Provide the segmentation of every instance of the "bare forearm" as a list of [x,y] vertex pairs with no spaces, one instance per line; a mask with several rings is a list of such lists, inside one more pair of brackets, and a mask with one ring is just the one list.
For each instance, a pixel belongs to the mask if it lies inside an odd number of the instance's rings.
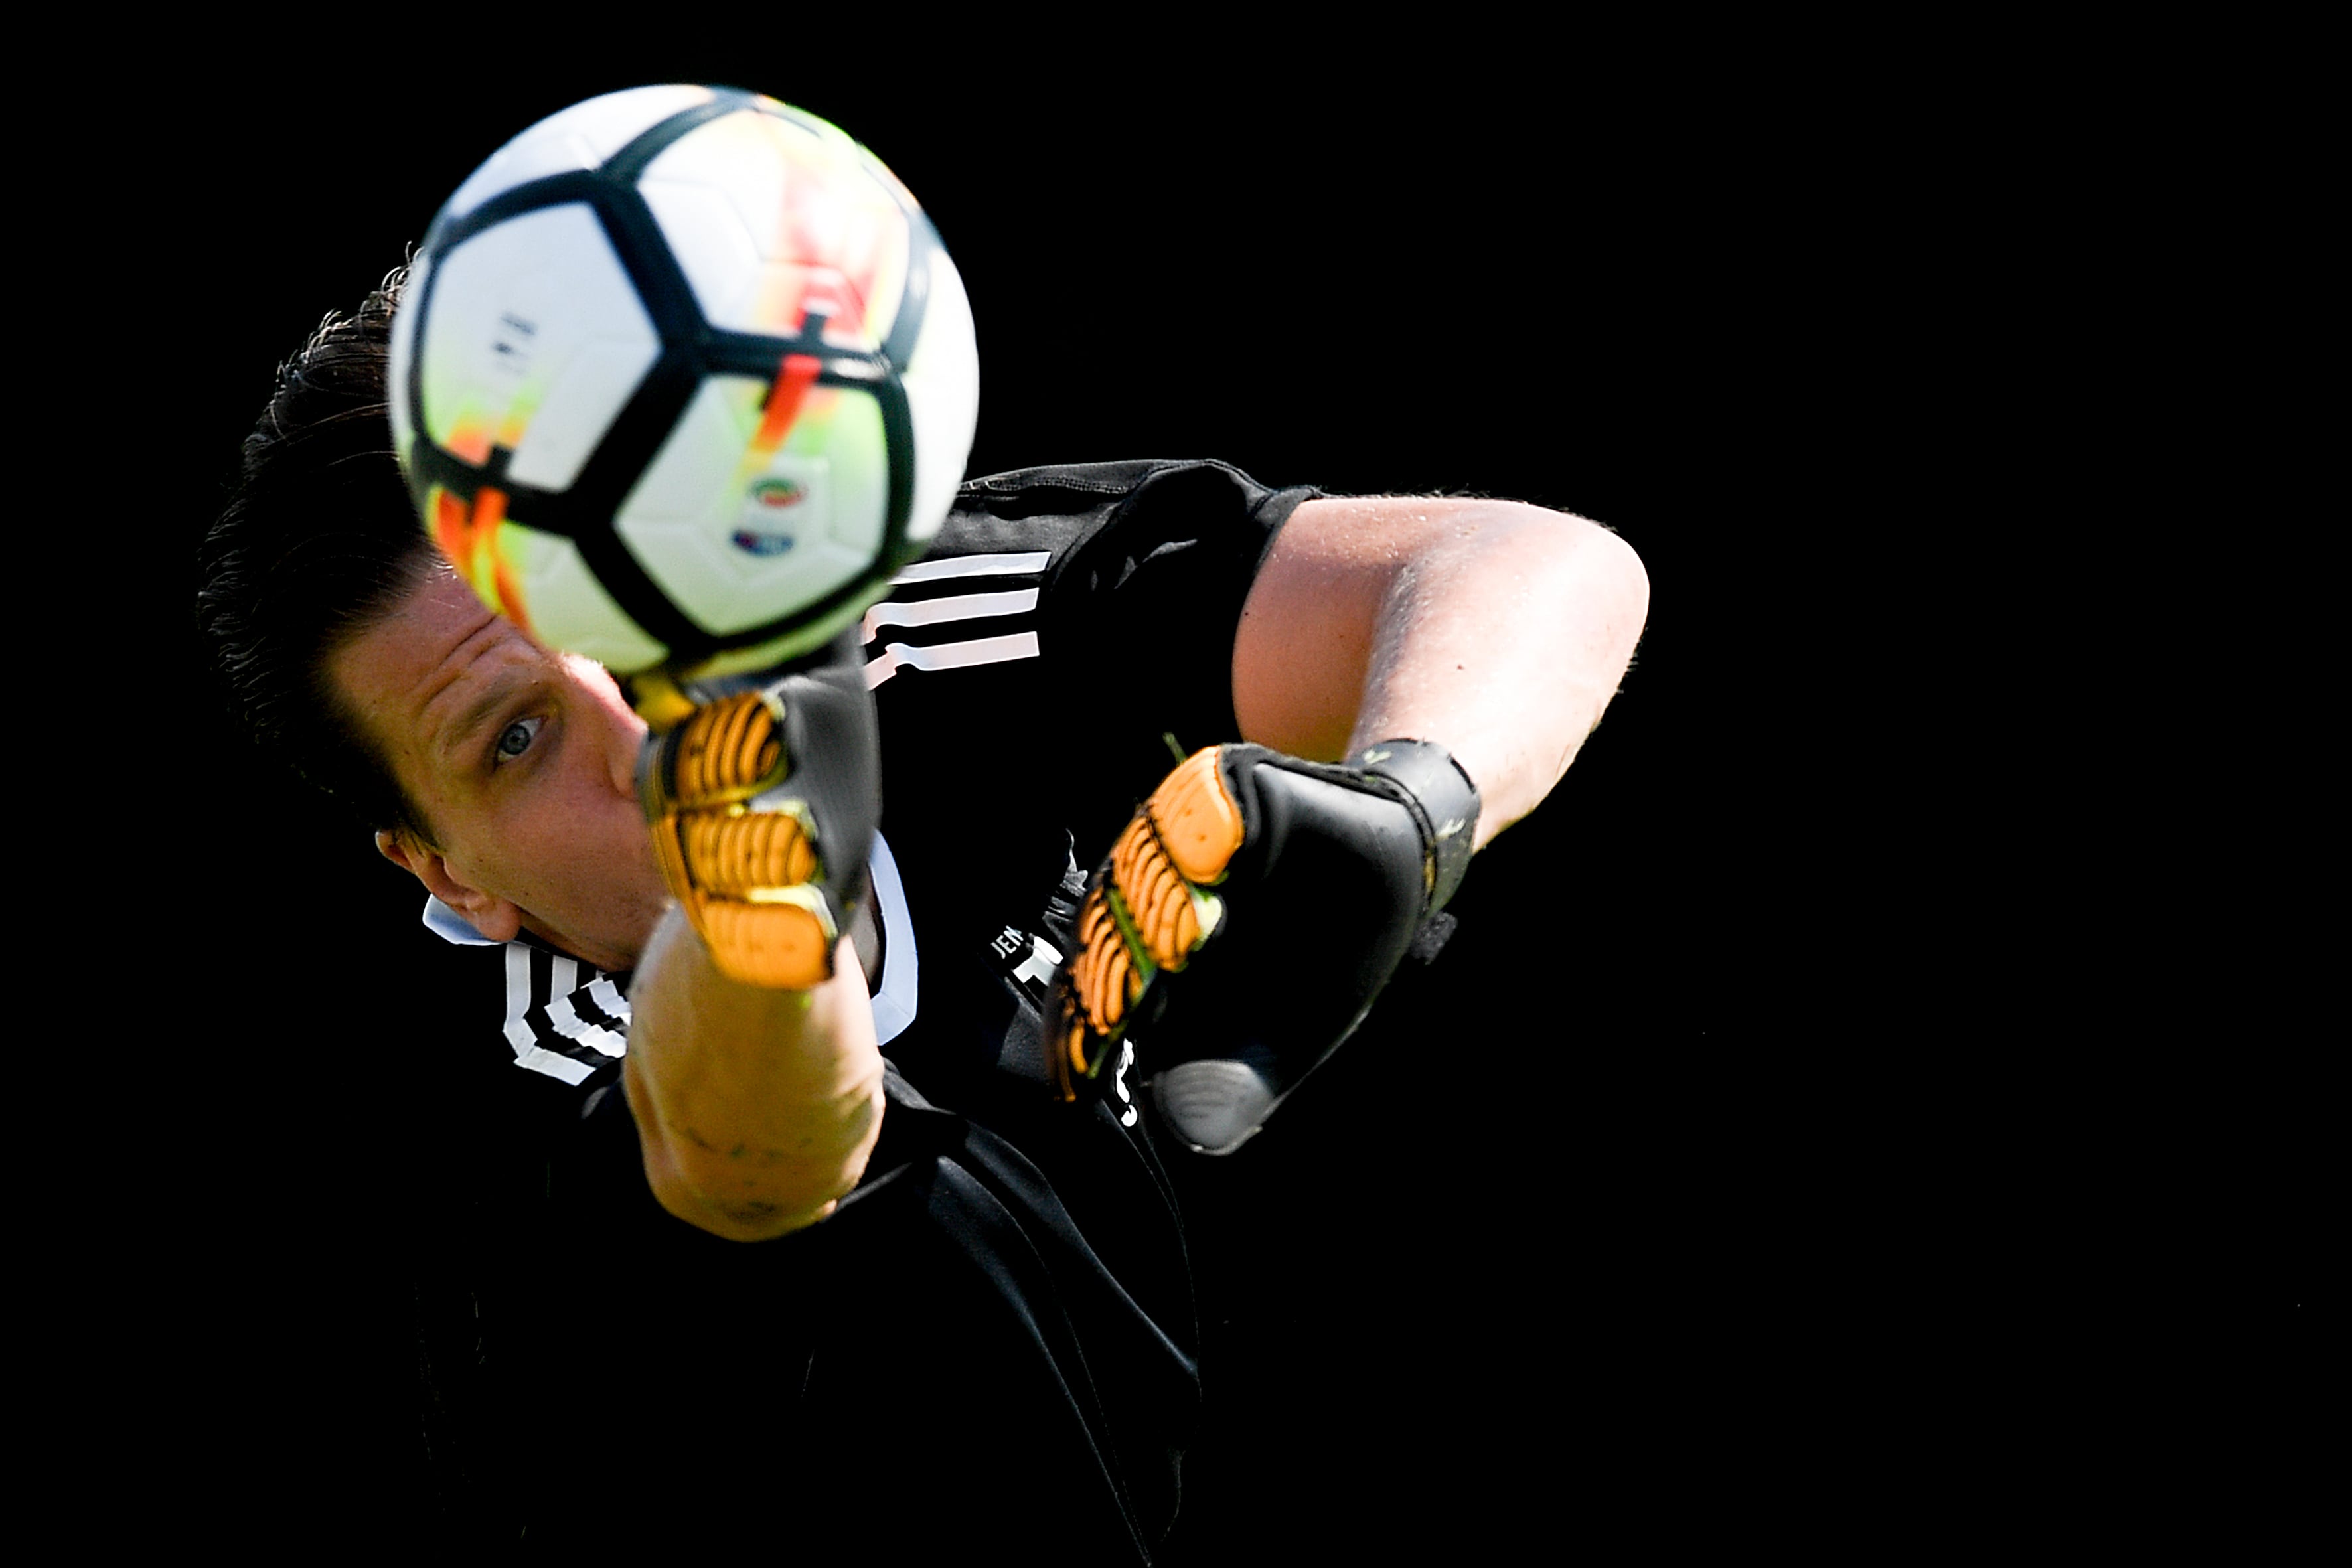
[[1381,617],[1348,751],[1397,736],[1430,739],[1447,747],[1481,789],[1480,846],[1536,806],[1562,776],[1622,679],[1646,615],[1647,584],[1637,557],[1613,535],[1589,523],[1530,510],[1514,522],[1484,525],[1513,531],[1512,548],[1482,548],[1475,531],[1402,571]]
[[1408,736],[1445,745],[1479,785],[1483,803],[1476,840],[1482,844],[1538,805],[1565,771],[1622,680],[1647,612],[1647,580],[1637,556],[1616,536],[1589,522],[1518,503],[1435,499],[1318,501],[1301,510],[1267,559],[1236,647],[1236,707],[1248,735],[1297,754],[1335,760],[1378,740]]
[[632,986],[633,1024],[625,1076],[650,1184],[667,1211],[730,1240],[761,1240],[815,1223],[856,1184],[880,1130],[882,1069],[863,972],[849,942],[840,943],[834,979],[808,992],[781,991],[740,984],[718,972],[701,941],[674,906],[657,926]]

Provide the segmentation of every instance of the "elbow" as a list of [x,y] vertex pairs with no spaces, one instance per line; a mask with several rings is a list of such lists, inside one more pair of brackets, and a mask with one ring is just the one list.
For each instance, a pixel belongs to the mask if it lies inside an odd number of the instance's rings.
[[1586,519],[1523,503],[1495,503],[1507,510],[1503,549],[1516,556],[1528,578],[1548,582],[1561,599],[1575,604],[1590,622],[1630,653],[1646,622],[1651,587],[1646,568],[1636,550],[1613,530]]
[[1636,551],[1619,535],[1596,524],[1582,522],[1580,571],[1606,607],[1606,619],[1621,634],[1628,657],[1646,623],[1650,599],[1650,582],[1645,566]]
[[1645,626],[1650,604],[1650,582],[1645,565],[1633,547],[1612,529],[1580,517],[1521,502],[1486,502],[1483,549],[1489,551],[1501,576],[1475,579],[1481,604],[1509,605],[1513,596],[1507,584],[1517,584],[1528,591],[1528,605],[1540,604],[1545,619],[1575,628],[1586,659],[1608,673],[1612,689],[1629,661]]
[[1524,502],[1496,500],[1478,503],[1482,539],[1473,549],[1491,551],[1524,571],[1541,574],[1548,568],[1565,570],[1587,593],[1605,596],[1621,615],[1630,616],[1637,630],[1646,614],[1650,586],[1646,569],[1635,549],[1612,529],[1580,517]]

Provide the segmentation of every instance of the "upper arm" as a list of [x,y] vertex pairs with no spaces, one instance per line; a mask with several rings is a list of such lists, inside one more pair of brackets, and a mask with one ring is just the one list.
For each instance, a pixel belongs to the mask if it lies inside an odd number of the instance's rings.
[[1232,672],[1234,708],[1244,739],[1299,757],[1328,761],[1342,758],[1370,666],[1380,610],[1391,591],[1395,562],[1381,542],[1400,526],[1417,527],[1396,500],[1321,498],[1302,502],[1282,527],[1260,564],[1235,632]]

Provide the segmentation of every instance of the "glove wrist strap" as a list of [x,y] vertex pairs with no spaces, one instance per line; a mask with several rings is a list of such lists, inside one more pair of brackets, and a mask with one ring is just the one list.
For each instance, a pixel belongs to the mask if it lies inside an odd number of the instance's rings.
[[1429,858],[1426,869],[1427,902],[1422,917],[1425,920],[1440,911],[1460,886],[1472,855],[1481,801],[1475,785],[1459,763],[1442,746],[1418,740],[1400,738],[1379,742],[1349,757],[1346,766],[1384,778],[1401,787],[1420,825]]

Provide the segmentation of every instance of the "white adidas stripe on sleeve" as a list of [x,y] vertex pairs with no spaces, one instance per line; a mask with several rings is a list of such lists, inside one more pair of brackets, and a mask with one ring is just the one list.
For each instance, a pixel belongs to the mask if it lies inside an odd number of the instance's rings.
[[922,647],[893,642],[865,665],[866,681],[869,689],[878,688],[902,668],[931,671],[1036,658],[1040,652],[1037,636],[1032,631],[999,637]]
[[971,576],[1024,574],[1041,571],[1050,559],[1050,551],[969,555],[919,562],[899,572],[892,579],[893,584],[902,584]]
[[861,638],[870,641],[880,626],[922,626],[961,619],[1013,615],[1034,610],[1039,603],[1039,591],[1034,587],[1023,590],[956,595],[904,604],[893,601],[879,602],[866,612]]

